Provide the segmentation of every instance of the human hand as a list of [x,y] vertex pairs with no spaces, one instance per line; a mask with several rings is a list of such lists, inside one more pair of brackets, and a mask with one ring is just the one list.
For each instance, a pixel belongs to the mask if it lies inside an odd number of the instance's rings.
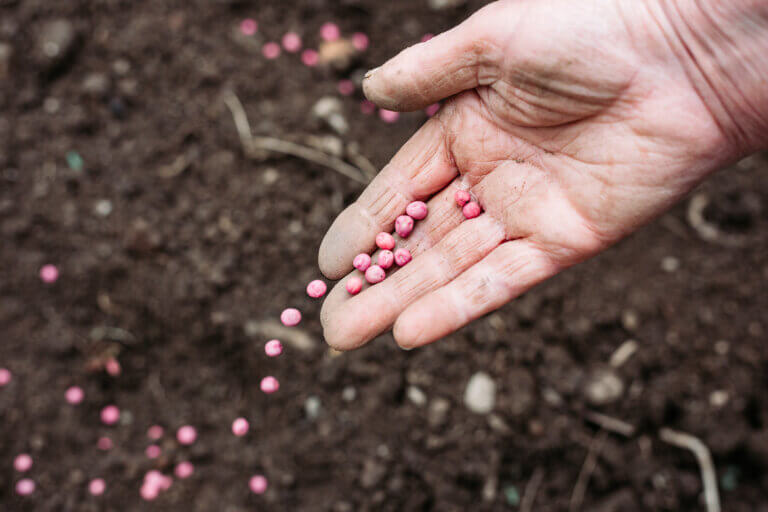
[[[383,108],[405,111],[418,109],[448,97],[452,97],[402,148],[360,196],[335,220],[320,248],[319,265],[326,277],[337,279],[349,272],[354,255],[372,250],[376,233],[389,230],[411,200],[427,200],[430,213],[399,246],[410,249],[414,261],[354,297],[346,294],[343,281],[328,295],[321,315],[327,342],[337,349],[354,349],[390,327],[399,346],[411,348],[430,343],[510,301],[536,284],[606,248],[663,212],[714,170],[766,144],[768,132],[768,2],[757,0],[664,1],[604,0],[504,0],[485,7],[453,30],[410,48],[371,73],[363,84],[367,97]],[[483,215],[466,221],[452,199],[457,188],[468,188],[484,208]]]

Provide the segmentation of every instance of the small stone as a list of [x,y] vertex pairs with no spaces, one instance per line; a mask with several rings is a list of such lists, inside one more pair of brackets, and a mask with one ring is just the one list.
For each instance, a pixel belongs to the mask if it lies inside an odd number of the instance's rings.
[[310,420],[314,420],[320,415],[321,409],[322,404],[320,399],[316,396],[309,396],[305,401],[304,406],[304,410],[306,415]]
[[469,410],[477,414],[487,414],[491,412],[495,406],[496,392],[496,385],[492,378],[485,372],[477,372],[470,378],[465,389],[464,396],[464,403]]
[[312,108],[311,112],[314,117],[323,121],[333,130],[342,135],[348,133],[349,126],[347,121],[343,114],[343,104],[339,98],[331,96],[326,96],[319,99]]
[[728,392],[724,390],[715,390],[710,394],[709,401],[712,406],[716,408],[720,408],[727,404],[730,398]]
[[583,393],[588,402],[593,405],[598,406],[606,405],[612,403],[621,398],[624,392],[624,384],[620,377],[611,368],[599,368],[591,373],[588,377],[583,389]]
[[623,327],[628,331],[633,331],[637,329],[639,325],[639,318],[637,313],[633,310],[624,310],[621,315],[621,322]]
[[65,19],[56,19],[43,24],[38,31],[37,48],[40,63],[48,73],[57,69],[60,65],[64,64],[74,51],[77,41],[77,33],[73,24]]
[[663,258],[661,262],[661,269],[666,272],[672,273],[678,270],[680,266],[680,262],[677,258],[670,256],[666,256],[668,257]]
[[358,51],[350,40],[342,38],[332,41],[324,41],[320,44],[318,52],[318,62],[323,65],[330,67],[341,73],[349,69],[355,61],[358,54]]
[[357,395],[357,393],[356,389],[352,386],[346,386],[342,391],[342,399],[346,402],[350,402],[354,401]]
[[409,401],[410,401],[415,405],[419,407],[423,407],[427,402],[427,396],[419,387],[415,386],[409,386],[406,390],[406,395]]
[[428,0],[428,4],[431,9],[436,11],[454,8],[464,5],[466,2],[466,0]]
[[439,427],[445,424],[450,408],[450,403],[447,399],[441,398],[435,398],[430,402],[427,415],[428,424],[433,428]]
[[110,86],[110,80],[107,74],[95,72],[87,75],[82,82],[82,91],[89,95],[98,98],[104,97],[109,92]]
[[94,212],[97,216],[102,217],[107,217],[112,213],[113,209],[113,205],[111,201],[106,199],[102,199],[97,201],[94,205]]

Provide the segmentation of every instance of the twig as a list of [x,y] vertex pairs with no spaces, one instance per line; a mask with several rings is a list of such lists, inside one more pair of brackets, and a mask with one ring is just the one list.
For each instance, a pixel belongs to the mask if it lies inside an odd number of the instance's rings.
[[340,159],[318,150],[292,142],[272,137],[258,136],[253,137],[247,117],[241,102],[234,93],[228,93],[223,100],[230,110],[242,145],[247,157],[253,158],[261,151],[266,151],[280,153],[303,159],[329,168],[361,184],[368,184],[364,172]]
[[590,444],[586,458],[579,474],[571,496],[569,507],[569,512],[576,512],[580,510],[585,496],[589,481],[597,463],[598,458],[608,434],[606,430],[601,430],[595,436]]
[[370,182],[377,174],[378,170],[367,157],[366,157],[359,151],[357,143],[350,143],[347,148],[347,153],[348,159],[360,169]]
[[676,446],[690,450],[694,455],[699,465],[704,488],[704,495],[706,507],[708,512],[721,512],[715,469],[710,452],[706,445],[699,439],[689,434],[677,431],[667,428],[662,428],[659,432],[660,440]]
[[636,431],[635,426],[624,421],[595,411],[588,410],[583,413],[586,420],[599,426],[603,429],[626,437],[632,437]]
[[541,467],[537,467],[534,471],[525,488],[523,496],[520,505],[520,512],[532,512],[537,493],[544,477],[544,471]]

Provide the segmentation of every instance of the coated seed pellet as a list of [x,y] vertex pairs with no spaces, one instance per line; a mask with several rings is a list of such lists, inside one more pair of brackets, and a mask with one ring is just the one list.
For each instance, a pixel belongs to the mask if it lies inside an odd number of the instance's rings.
[[384,269],[377,265],[373,265],[366,270],[365,275],[366,281],[371,284],[375,284],[383,281],[386,277],[386,273]]
[[395,246],[395,242],[394,238],[391,234],[384,232],[380,232],[376,237],[375,242],[377,246],[381,249],[388,250],[392,250]]
[[462,210],[463,214],[467,219],[471,219],[475,218],[480,215],[481,211],[481,207],[477,202],[471,201],[464,206]]
[[356,295],[361,291],[362,287],[362,280],[358,277],[352,277],[347,280],[345,287],[348,293],[352,295]]
[[410,262],[412,258],[411,254],[408,249],[402,248],[398,248],[394,253],[394,259],[396,264],[401,267],[405,265]]
[[415,201],[406,206],[406,214],[416,220],[422,220],[427,216],[428,212],[428,208],[425,202],[419,201]]
[[392,252],[388,250],[382,250],[378,255],[377,260],[377,264],[383,269],[389,269],[393,265],[394,261],[394,256]]
[[398,235],[403,238],[407,238],[413,230],[414,226],[414,219],[408,215],[402,215],[397,218],[395,224],[395,230]]

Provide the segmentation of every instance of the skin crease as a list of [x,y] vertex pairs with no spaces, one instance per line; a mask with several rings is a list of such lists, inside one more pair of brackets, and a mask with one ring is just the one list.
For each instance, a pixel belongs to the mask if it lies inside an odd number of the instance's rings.
[[[600,252],[662,213],[711,173],[746,154],[766,147],[768,136],[768,3],[755,0],[658,0],[643,2],[628,0],[503,0],[485,7],[456,28],[408,49],[367,75],[363,85],[367,97],[382,108],[403,111],[416,110],[448,97],[440,110],[401,149],[361,195],[331,226],[319,250],[320,271],[335,280],[349,273],[354,255],[373,250],[376,233],[392,230],[395,219],[413,199],[428,202],[429,214],[406,239],[397,238],[397,246],[409,249],[414,261],[352,297],[338,284],[327,297],[321,315],[327,342],[341,351],[356,348],[391,327],[397,344],[407,349],[430,343],[505,304],[541,281]],[[465,221],[453,198],[458,189],[468,189],[484,209],[479,217]]]

